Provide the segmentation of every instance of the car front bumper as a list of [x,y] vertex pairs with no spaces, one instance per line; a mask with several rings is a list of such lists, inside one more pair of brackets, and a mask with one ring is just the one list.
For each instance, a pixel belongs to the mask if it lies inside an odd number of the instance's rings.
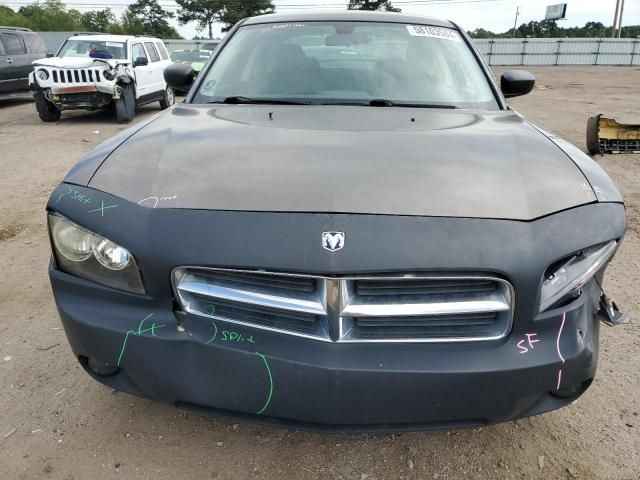
[[147,299],[101,287],[51,268],[50,273],[59,312],[74,354],[93,377],[111,388],[175,405],[207,409],[213,413],[238,416],[300,428],[369,431],[479,426],[542,413],[568,404],[584,392],[593,379],[597,365],[599,324],[593,306],[599,291],[594,281],[569,305],[536,318],[534,328],[522,335],[512,335],[500,341],[439,344],[332,344],[233,325],[159,307]]

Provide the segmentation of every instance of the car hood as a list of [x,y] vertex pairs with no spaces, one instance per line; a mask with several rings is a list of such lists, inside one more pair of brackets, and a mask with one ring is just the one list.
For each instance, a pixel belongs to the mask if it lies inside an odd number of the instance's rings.
[[37,60],[31,63],[38,66],[45,66],[61,68],[86,68],[98,65],[104,65],[106,64],[112,68],[118,64],[125,64],[129,63],[128,60],[108,59],[99,59],[79,57],[51,57]]
[[[407,108],[320,106],[194,105],[182,104],[149,122],[103,158],[92,156],[99,168],[90,169],[92,176],[89,182],[86,164],[77,170],[87,175],[88,186],[152,208],[175,208],[287,212],[315,212],[468,217],[528,220],[597,200],[587,180],[571,159],[550,140],[512,111],[479,112],[475,111]],[[82,175],[72,170],[67,181],[77,184]]]

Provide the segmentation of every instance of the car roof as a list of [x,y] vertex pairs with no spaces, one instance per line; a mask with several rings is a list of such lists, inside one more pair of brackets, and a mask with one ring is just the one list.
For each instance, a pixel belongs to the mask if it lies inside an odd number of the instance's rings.
[[456,27],[452,22],[440,19],[418,15],[413,15],[391,12],[358,11],[354,10],[346,10],[342,11],[314,12],[302,12],[270,14],[247,18],[242,25],[247,25],[267,23],[283,23],[313,21],[356,21],[379,22],[398,23],[439,26],[446,27]]
[[115,41],[122,42],[138,40],[143,41],[161,41],[160,39],[151,37],[142,37],[130,35],[75,35],[68,38],[71,39],[76,39],[86,41],[92,40],[99,41]]

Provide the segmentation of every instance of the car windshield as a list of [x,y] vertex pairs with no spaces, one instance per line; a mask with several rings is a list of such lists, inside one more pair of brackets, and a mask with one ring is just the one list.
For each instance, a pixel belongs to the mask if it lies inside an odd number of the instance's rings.
[[448,28],[397,23],[347,22],[302,22],[251,25],[240,27],[227,43],[206,73],[192,101],[196,103],[224,102],[231,103],[281,101],[326,104],[355,104],[387,106],[400,105],[434,107],[492,109],[499,108],[490,85],[477,60],[464,40],[456,30]]
[[195,50],[191,51],[176,51],[171,54],[171,60],[174,62],[185,62],[189,63],[194,62],[206,62],[210,56],[210,52],[199,50]]
[[83,40],[75,39],[70,39],[65,42],[58,55],[59,57],[80,57],[91,58],[114,59],[127,59],[125,42],[111,41]]

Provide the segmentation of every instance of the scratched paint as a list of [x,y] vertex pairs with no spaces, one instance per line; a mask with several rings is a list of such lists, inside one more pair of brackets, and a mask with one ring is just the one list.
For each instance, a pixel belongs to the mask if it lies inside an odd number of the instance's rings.
[[152,336],[156,336],[156,330],[164,327],[167,325],[157,325],[154,321],[150,327],[143,330],[142,328],[145,321],[149,320],[154,314],[152,313],[140,321],[139,325],[137,330],[131,330],[127,331],[121,347],[119,355],[116,363],[116,367],[119,367],[122,360],[124,356],[128,341],[130,335],[139,336],[150,331]]

